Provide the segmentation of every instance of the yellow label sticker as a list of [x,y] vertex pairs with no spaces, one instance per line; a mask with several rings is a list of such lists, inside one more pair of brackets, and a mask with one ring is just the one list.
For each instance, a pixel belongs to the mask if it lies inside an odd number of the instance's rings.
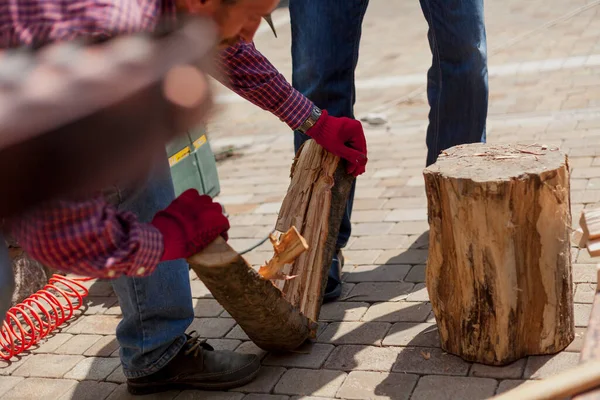
[[172,166],[174,165],[186,157],[190,154],[190,149],[191,148],[187,147],[178,152],[174,155],[170,157],[169,158],[169,165]]
[[207,139],[206,140],[206,135],[203,135],[195,141],[193,143],[195,149],[197,149],[206,143]]

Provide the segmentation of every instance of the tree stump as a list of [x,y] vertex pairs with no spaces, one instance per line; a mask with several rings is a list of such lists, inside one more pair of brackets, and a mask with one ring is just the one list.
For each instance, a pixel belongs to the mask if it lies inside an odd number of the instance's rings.
[[567,157],[556,149],[537,145],[498,145],[470,144],[451,148],[442,154],[436,163],[424,171],[430,229],[429,251],[426,273],[426,284],[438,327],[442,349],[465,360],[490,365],[505,365],[528,355],[554,354],[568,346],[574,338],[573,293],[570,251],[570,229],[571,223],[569,178],[570,174]]

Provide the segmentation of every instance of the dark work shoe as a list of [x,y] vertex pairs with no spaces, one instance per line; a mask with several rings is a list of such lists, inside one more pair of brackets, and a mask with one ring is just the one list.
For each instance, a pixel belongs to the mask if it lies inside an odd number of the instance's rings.
[[323,303],[327,303],[333,301],[337,299],[341,296],[342,290],[342,281],[341,277],[344,260],[341,250],[337,250],[333,258],[331,266],[329,272],[328,279],[323,300]]
[[186,343],[179,353],[162,369],[149,376],[127,380],[128,390],[130,394],[139,395],[161,392],[171,390],[197,389],[202,390],[225,390],[245,385],[254,379],[260,370],[260,360],[256,355],[235,353],[231,351],[216,351],[191,331]]

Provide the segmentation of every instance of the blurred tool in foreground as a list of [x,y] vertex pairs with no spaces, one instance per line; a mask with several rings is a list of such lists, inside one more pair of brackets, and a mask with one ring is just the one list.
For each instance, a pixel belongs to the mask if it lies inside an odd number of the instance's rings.
[[111,185],[116,181],[142,176],[157,152],[164,151],[167,142],[201,123],[211,107],[211,93],[206,75],[212,71],[213,51],[217,38],[213,23],[202,18],[185,19],[177,26],[157,33],[120,36],[98,43],[61,43],[48,45],[36,50],[8,50],[0,53],[0,181],[3,193],[0,197],[0,218],[13,216],[44,201],[62,196],[79,196]]

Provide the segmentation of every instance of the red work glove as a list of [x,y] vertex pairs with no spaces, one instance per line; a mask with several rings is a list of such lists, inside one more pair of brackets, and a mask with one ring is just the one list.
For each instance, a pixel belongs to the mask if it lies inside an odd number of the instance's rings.
[[230,227],[228,219],[223,214],[221,205],[215,202],[207,195],[201,195],[194,189],[189,189],[176,198],[167,208],[157,213],[151,222],[163,235],[164,251],[161,261],[187,258],[199,252],[221,235],[227,240],[227,232]]
[[365,172],[367,160],[367,148],[366,141],[362,125],[359,121],[344,117],[336,117],[330,116],[326,110],[322,110],[322,113],[316,124],[305,133],[312,138],[327,151],[346,160],[347,162],[347,172],[355,177]]

